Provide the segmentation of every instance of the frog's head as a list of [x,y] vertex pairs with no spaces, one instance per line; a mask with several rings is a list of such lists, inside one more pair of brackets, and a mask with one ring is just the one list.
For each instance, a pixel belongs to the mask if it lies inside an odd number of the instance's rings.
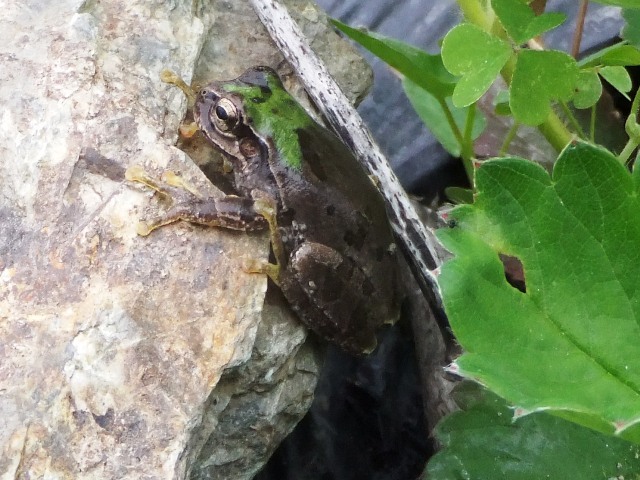
[[272,149],[276,149],[281,159],[290,167],[300,166],[301,156],[297,130],[310,124],[311,119],[300,105],[287,93],[275,71],[268,67],[258,66],[249,69],[235,80],[210,83],[197,94],[194,109],[194,116],[199,128],[208,140],[225,152],[234,160],[241,161],[258,156],[267,157]]

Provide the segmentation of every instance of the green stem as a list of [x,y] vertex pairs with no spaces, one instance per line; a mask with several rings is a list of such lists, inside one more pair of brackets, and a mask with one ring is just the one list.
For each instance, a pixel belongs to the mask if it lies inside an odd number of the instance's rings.
[[571,110],[565,102],[560,101],[559,103],[569,122],[573,127],[578,134],[582,139],[586,139],[586,135],[582,128],[580,124]]
[[515,137],[517,133],[517,131],[520,125],[515,119],[513,123],[506,135],[503,143],[499,151],[498,155],[501,157],[505,156],[511,143]]
[[622,152],[618,156],[618,160],[625,165],[631,155],[640,143],[640,125],[637,120],[638,112],[640,109],[640,88],[636,93],[631,108],[629,116],[625,123],[625,129],[629,137],[629,139]]
[[619,163],[625,164],[629,159],[634,151],[638,146],[637,142],[630,138],[622,151],[618,156]]
[[491,31],[493,20],[489,18],[485,9],[479,0],[458,0],[458,4],[466,21],[480,27],[486,31]]
[[440,105],[445,114],[447,121],[456,139],[460,143],[461,149],[465,141],[464,140],[462,134],[459,129],[449,107],[445,100],[442,98],[437,98]]
[[473,183],[473,162],[474,152],[472,135],[473,137],[473,129],[476,112],[476,103],[470,105],[467,111],[467,115],[465,123],[464,137],[461,150],[461,155],[466,172],[470,182]]
[[590,127],[590,141],[595,144],[595,133],[596,117],[597,111],[595,103],[591,108]]
[[471,183],[473,179],[473,167],[472,162],[473,150],[472,146],[466,141],[457,125],[449,107],[445,100],[438,97],[438,101],[445,114],[448,123],[457,141],[459,142],[461,150],[461,156],[465,171]]
[[537,127],[540,131],[554,148],[555,150],[559,152],[569,143],[570,143],[573,137],[571,133],[567,130],[565,126],[556,114],[552,112],[550,114],[545,122]]

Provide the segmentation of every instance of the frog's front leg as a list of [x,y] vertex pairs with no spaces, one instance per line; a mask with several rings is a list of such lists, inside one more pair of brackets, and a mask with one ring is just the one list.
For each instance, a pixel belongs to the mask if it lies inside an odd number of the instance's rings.
[[280,279],[281,270],[286,263],[286,256],[284,248],[277,224],[277,202],[266,194],[258,190],[255,190],[251,192],[254,200],[254,208],[265,220],[269,226],[271,247],[277,264],[273,264],[265,261],[253,261],[246,263],[245,268],[248,271],[254,273],[264,273],[279,287],[281,286]]
[[170,172],[166,172],[163,176],[163,181],[157,181],[148,175],[138,166],[129,168],[126,172],[126,179],[141,183],[170,198],[173,203],[165,214],[139,223],[137,231],[141,235],[146,236],[159,227],[179,221],[185,221],[205,226],[218,227],[246,231],[253,231],[262,230],[268,227],[269,223],[255,207],[254,199],[235,196],[231,195],[219,198],[204,198],[200,196],[196,189],[187,183],[180,177]]

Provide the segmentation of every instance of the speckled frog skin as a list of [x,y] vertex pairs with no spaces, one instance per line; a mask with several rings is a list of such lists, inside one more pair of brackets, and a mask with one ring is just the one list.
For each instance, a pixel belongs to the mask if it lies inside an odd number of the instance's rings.
[[397,269],[396,249],[382,199],[374,184],[349,151],[334,135],[316,123],[286,91],[276,73],[268,67],[253,67],[235,80],[211,83],[195,94],[194,116],[198,129],[214,145],[228,156],[233,166],[237,196],[228,196],[221,199],[184,199],[166,216],[149,225],[148,231],[176,220],[184,220],[207,225],[251,231],[269,228],[274,262],[255,264],[249,270],[266,273],[281,290],[294,311],[307,326],[326,339],[355,354],[371,352],[376,346],[376,331],[381,324],[394,322],[398,316]]

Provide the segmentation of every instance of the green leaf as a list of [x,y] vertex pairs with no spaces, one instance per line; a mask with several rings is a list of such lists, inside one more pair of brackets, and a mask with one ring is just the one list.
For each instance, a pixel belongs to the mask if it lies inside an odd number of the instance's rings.
[[640,49],[640,11],[628,9],[622,10],[622,15],[626,23],[622,31],[622,37],[627,41]]
[[550,50],[544,51],[523,50],[518,57],[511,85],[510,104],[514,117],[522,123],[534,126],[544,122],[551,111],[550,102],[554,100],[567,101],[573,96],[579,73],[578,67],[574,59],[564,52]]
[[458,107],[465,107],[475,102],[486,92],[498,75],[500,71],[513,53],[510,46],[506,42],[487,33],[475,25],[463,23],[450,30],[443,40],[441,53],[444,66],[454,75],[462,76],[453,93],[453,103]]
[[492,7],[509,36],[518,44],[522,44],[530,39],[539,35],[558,26],[564,22],[567,17],[561,13],[544,13],[538,16],[534,12],[527,3],[520,0],[491,0]]
[[[439,231],[440,239],[456,257],[444,265],[439,280],[447,314],[457,338],[466,352],[456,361],[456,367],[465,376],[476,380],[526,411],[552,410],[606,433],[618,432],[626,438],[640,444],[640,308],[640,199],[630,173],[610,153],[589,144],[579,142],[570,145],[562,152],[554,168],[552,179],[539,165],[520,159],[508,158],[485,162],[476,172],[476,196],[474,205],[457,207],[449,214],[458,227]],[[527,293],[522,293],[507,284],[499,253],[517,257],[523,264]]]
[[572,100],[576,109],[584,109],[589,108],[596,104],[602,93],[602,85],[597,73],[592,70],[586,70],[584,71],[580,71],[576,88],[576,92]]
[[[460,109],[454,106],[450,99],[443,100],[437,98],[406,77],[403,81],[403,87],[410,102],[426,126],[447,151],[454,157],[459,157],[461,153],[461,146],[457,136],[453,131],[442,102],[445,102],[460,132],[464,132],[467,115],[470,107]],[[484,116],[476,111],[472,133],[472,139],[477,138],[485,128],[486,122]]]
[[443,64],[440,55],[431,55],[422,50],[400,41],[392,39],[373,33],[353,28],[335,19],[331,19],[331,23],[342,32],[381,59],[404,76],[439,98],[443,98],[451,95],[457,79],[449,73]]
[[504,116],[512,114],[511,109],[509,105],[509,90],[500,90],[496,95],[494,99],[494,110],[496,114]]
[[580,67],[587,67],[603,65],[610,66],[625,66],[640,65],[640,50],[634,46],[623,43],[619,43],[596,52],[586,57],[579,62]]
[[624,67],[617,67],[613,66],[611,67],[602,67],[599,71],[600,75],[618,91],[628,99],[630,97],[626,94],[632,89],[632,81],[627,71]]
[[623,7],[623,8],[636,9],[640,8],[640,2],[637,0],[593,0],[597,3],[608,5]]
[[620,439],[615,439],[544,413],[535,414],[513,421],[513,411],[503,400],[478,386],[465,382],[455,389],[454,396],[458,402],[465,404],[464,411],[457,412],[445,418],[436,428],[436,436],[445,447],[428,462],[424,479],[451,480],[465,479],[556,480],[578,479],[582,480],[637,479],[640,468],[640,452],[637,446]]
[[456,204],[469,204],[473,203],[473,191],[469,189],[459,187],[451,186],[445,188],[444,192],[448,199],[452,202]]

